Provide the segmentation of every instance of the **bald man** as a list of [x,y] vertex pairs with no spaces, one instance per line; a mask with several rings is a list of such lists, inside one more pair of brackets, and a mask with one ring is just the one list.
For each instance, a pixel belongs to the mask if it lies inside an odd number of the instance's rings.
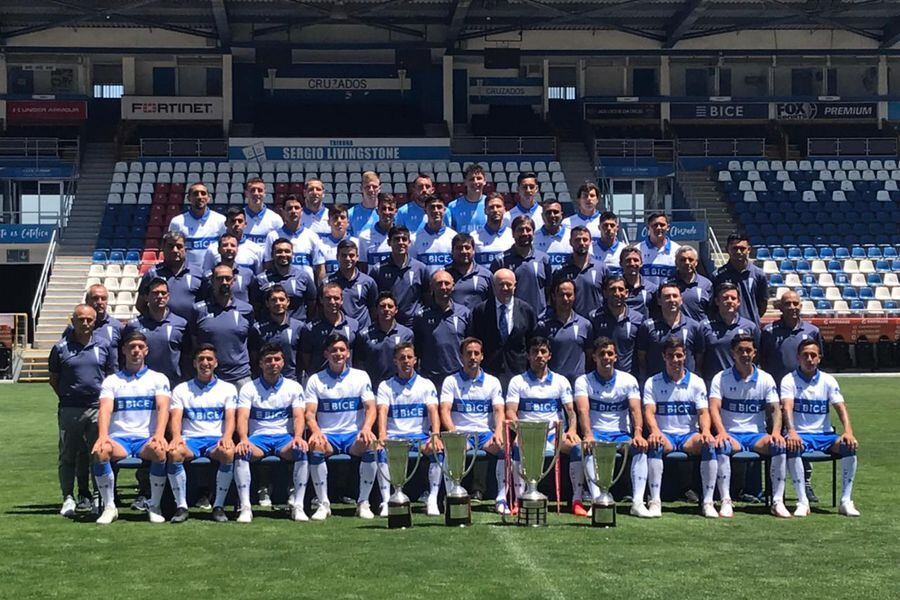
[[499,379],[505,392],[509,382],[514,376],[522,373],[528,368],[527,347],[528,340],[533,336],[537,321],[536,313],[528,303],[516,297],[516,275],[511,269],[501,268],[494,273],[492,279],[493,296],[475,307],[469,321],[468,335],[484,340],[482,369]]
[[[96,315],[94,322],[93,339],[107,342],[110,347],[118,351],[123,329],[122,323],[108,314],[109,292],[103,284],[93,284],[86,293],[84,303],[93,308]],[[73,330],[73,324],[66,327],[61,337],[66,338]]]
[[454,289],[454,279],[447,271],[439,270],[432,274],[430,282],[432,299],[432,303],[413,318],[412,326],[416,350],[420,357],[419,372],[435,384],[436,389],[440,389],[446,377],[462,368],[459,351],[459,345],[466,336],[470,315],[467,307],[452,300]]

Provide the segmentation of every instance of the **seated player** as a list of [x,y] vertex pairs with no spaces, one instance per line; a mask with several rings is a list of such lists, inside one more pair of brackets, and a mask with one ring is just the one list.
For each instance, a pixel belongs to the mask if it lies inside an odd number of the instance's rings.
[[213,520],[217,522],[228,522],[223,506],[233,478],[235,414],[237,391],[234,386],[215,377],[214,373],[217,363],[215,347],[207,343],[198,347],[194,353],[193,363],[196,377],[175,387],[172,393],[169,423],[171,440],[168,446],[168,477],[177,508],[170,522],[179,523],[186,521],[189,515],[186,497],[186,475],[183,463],[199,457],[207,457],[218,463],[215,500],[213,506]]
[[[450,432],[471,433],[477,435],[476,447],[496,456],[500,455],[504,448],[504,401],[500,381],[495,377],[483,371],[481,365],[484,358],[482,341],[473,337],[466,337],[460,344],[462,369],[446,377],[443,383],[440,398],[440,410],[443,427]],[[496,466],[497,489],[496,508],[499,514],[512,514],[507,504],[505,463],[498,460]],[[450,482],[445,480],[446,489],[450,489]]]
[[[428,379],[419,376],[415,369],[417,361],[414,345],[409,342],[400,342],[393,350],[393,360],[397,374],[381,382],[377,390],[378,430],[378,439],[406,440],[420,444],[420,450],[429,457],[428,479],[429,489],[426,504],[426,513],[430,516],[440,515],[437,501],[441,478],[441,470],[437,453],[441,448],[439,438],[434,438],[434,445],[431,436],[440,432],[440,419],[436,389]],[[379,467],[378,479],[385,505],[390,492],[385,453],[381,450],[378,454]]]
[[349,367],[350,344],[345,336],[334,332],[326,337],[323,344],[326,367],[310,376],[305,389],[306,417],[310,433],[309,438],[311,479],[319,502],[318,508],[312,516],[312,520],[325,520],[331,513],[327,482],[328,471],[325,457],[338,453],[360,457],[357,515],[365,520],[374,518],[369,499],[377,473],[376,456],[373,444],[376,440],[373,430],[376,419],[376,403],[367,372]]
[[662,350],[665,369],[646,381],[643,394],[644,416],[649,431],[648,474],[650,493],[649,512],[652,517],[661,517],[661,502],[660,498],[664,454],[677,451],[700,456],[700,465],[703,494],[702,514],[707,517],[719,517],[711,500],[715,486],[715,466],[716,462],[715,439],[710,432],[710,422],[706,386],[701,378],[685,368],[686,355],[684,343],[680,338],[672,337],[663,341]]
[[303,506],[308,476],[307,443],[303,438],[305,428],[303,390],[300,384],[281,375],[285,362],[282,347],[274,342],[262,346],[259,355],[260,376],[243,385],[239,391],[236,415],[236,429],[238,441],[234,450],[234,478],[240,505],[237,523],[250,523],[253,517],[250,499],[251,471],[249,463],[258,461],[267,456],[277,456],[286,461],[293,462],[293,474],[294,494],[289,500],[291,507],[291,516],[294,521],[308,521]]
[[[798,352],[799,368],[782,378],[780,390],[784,414],[785,438],[788,454],[788,468],[799,500],[793,516],[800,517],[808,516],[810,509],[806,494],[801,454],[806,451],[820,451],[841,456],[842,482],[842,492],[838,514],[854,517],[861,516],[851,498],[853,481],[856,473],[858,441],[854,436],[848,412],[838,383],[831,375],[820,371],[818,367],[821,361],[821,350],[817,340],[807,339],[799,343]],[[838,435],[831,424],[828,412],[833,407],[841,422],[843,433]]]
[[[551,351],[551,343],[546,337],[534,336],[528,343],[528,370],[511,378],[508,388],[506,399],[506,419],[510,422],[548,422],[559,423],[560,427],[549,434],[545,450],[553,450],[556,435],[564,434],[561,452],[571,453],[581,446],[577,433],[577,422],[572,399],[572,389],[568,379],[559,373],[550,370],[549,365],[552,358]],[[520,463],[520,449],[517,443],[512,449],[511,456],[516,495],[519,499],[525,492],[525,483],[519,471]],[[566,416],[566,430],[562,433],[559,416],[563,410]],[[579,471],[577,479],[573,477],[573,490],[577,490],[576,481],[583,481],[583,473]],[[573,502],[581,499],[574,497]]]
[[[719,517],[733,517],[733,509],[730,494],[731,473],[730,456],[735,451],[750,451],[771,457],[772,514],[779,517],[791,517],[783,502],[786,472],[785,443],[781,433],[781,413],[776,384],[771,375],[755,366],[756,342],[752,333],[736,334],[730,343],[734,366],[715,375],[711,382],[709,396],[709,407],[711,422],[716,432],[717,460],[717,483],[721,502]],[[771,435],[767,433],[766,422],[768,417],[772,423]]]
[[[647,455],[648,443],[643,434],[643,421],[640,392],[637,380],[631,374],[614,368],[619,359],[613,339],[599,336],[593,343],[591,355],[595,366],[593,371],[578,378],[575,384],[574,398],[583,440],[631,444],[632,460],[631,468],[632,498],[631,514],[643,518],[652,517],[644,502],[647,477]],[[573,490],[579,491],[583,487],[582,478],[577,471],[581,466],[581,449],[570,454],[570,474],[573,479]],[[593,461],[589,460],[584,463],[584,471],[589,479],[596,478]],[[572,508],[576,515],[585,516],[589,513],[577,501]],[[592,497],[598,496],[600,492],[596,485],[589,481]],[[580,500],[580,496],[575,495],[576,500]],[[578,476],[577,488],[575,481]]]
[[106,525],[117,519],[118,514],[115,502],[115,477],[110,463],[130,457],[137,457],[151,462],[150,472],[151,496],[147,512],[151,523],[165,523],[159,503],[166,485],[166,451],[168,446],[165,437],[169,412],[170,392],[168,379],[162,374],[147,368],[144,363],[148,350],[145,336],[138,331],[132,331],[122,341],[122,348],[125,358],[125,368],[103,380],[99,396],[98,437],[92,449],[93,472],[104,508],[96,523]]

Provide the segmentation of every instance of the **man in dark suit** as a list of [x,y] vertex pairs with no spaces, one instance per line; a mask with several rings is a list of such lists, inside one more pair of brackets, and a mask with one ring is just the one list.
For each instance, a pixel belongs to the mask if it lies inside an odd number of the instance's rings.
[[509,382],[512,377],[525,371],[528,367],[527,350],[527,342],[533,335],[537,320],[534,309],[527,302],[515,297],[516,277],[510,269],[499,269],[492,276],[493,296],[478,305],[473,309],[469,322],[467,335],[480,338],[484,343],[484,360],[482,366],[485,371],[499,379],[505,391]]

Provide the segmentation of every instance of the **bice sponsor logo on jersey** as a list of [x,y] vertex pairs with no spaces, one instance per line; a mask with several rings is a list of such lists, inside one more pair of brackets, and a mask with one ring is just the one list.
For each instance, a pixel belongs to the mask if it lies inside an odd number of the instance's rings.
[[590,399],[589,402],[590,410],[597,412],[612,412],[624,410],[627,405],[627,400],[623,399],[618,401],[606,401]]
[[424,404],[418,403],[419,404],[397,405],[392,405],[390,408],[390,413],[392,417],[396,419],[413,418],[420,418],[424,416],[425,407]]
[[809,400],[797,399],[794,406],[797,412],[811,414],[827,414],[829,410],[829,405],[827,400]]
[[115,401],[114,411],[154,410],[155,406],[155,396],[142,396],[140,397],[129,397],[117,398]]
[[192,409],[185,409],[184,416],[193,421],[219,421],[223,419],[224,415],[224,409],[220,408],[194,408]]
[[694,403],[682,402],[662,402],[656,404],[656,414],[669,416],[688,415],[696,415],[696,408]]
[[456,398],[453,400],[452,411],[460,413],[485,414],[489,413],[489,400],[462,399]]
[[520,405],[520,409],[524,411],[535,412],[549,412],[557,410],[557,404],[556,400],[539,400],[523,399]]
[[288,408],[280,408],[268,409],[253,407],[250,411],[250,418],[258,421],[267,420],[275,420],[287,418],[288,414]]
[[359,406],[359,397],[346,397],[348,398],[328,399],[323,399],[319,401],[318,411],[322,412],[345,412],[358,410]]
[[749,413],[753,414],[761,412],[764,404],[764,399],[737,399],[725,398],[723,401],[723,409],[730,412],[741,413]]

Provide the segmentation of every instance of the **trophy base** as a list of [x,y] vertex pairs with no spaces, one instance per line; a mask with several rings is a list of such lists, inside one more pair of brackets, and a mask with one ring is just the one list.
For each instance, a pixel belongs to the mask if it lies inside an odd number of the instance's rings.
[[388,516],[387,520],[389,529],[404,529],[412,527],[412,518],[411,507],[408,502],[398,503],[388,501]]
[[471,525],[471,505],[469,495],[463,496],[446,496],[445,501],[445,525],[451,527],[463,527]]
[[546,498],[535,499],[521,498],[516,523],[519,526],[538,527],[547,525],[548,503]]
[[596,527],[609,528],[616,527],[616,503],[592,503],[592,507],[591,526]]

